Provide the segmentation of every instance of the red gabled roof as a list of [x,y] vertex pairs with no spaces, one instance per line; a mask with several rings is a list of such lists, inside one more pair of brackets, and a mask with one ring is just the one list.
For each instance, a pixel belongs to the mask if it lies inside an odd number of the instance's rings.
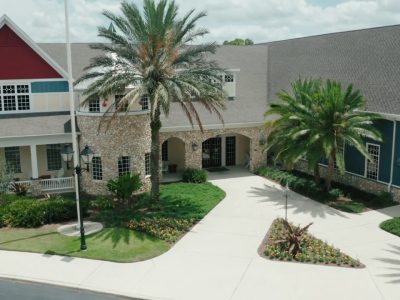
[[62,78],[63,76],[58,72],[22,39],[8,26],[5,23],[4,26],[0,28],[0,80],[19,79],[43,79]]

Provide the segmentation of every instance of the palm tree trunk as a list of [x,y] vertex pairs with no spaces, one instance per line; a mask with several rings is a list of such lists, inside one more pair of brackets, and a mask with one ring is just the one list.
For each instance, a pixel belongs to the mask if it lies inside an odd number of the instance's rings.
[[334,157],[332,154],[329,158],[328,166],[325,181],[325,187],[328,192],[331,188],[331,185],[334,168]]
[[319,167],[318,162],[314,167],[314,179],[317,184],[319,184],[321,179],[319,169]]
[[159,202],[160,196],[160,162],[159,164],[160,156],[160,143],[159,132],[161,127],[160,114],[160,107],[156,108],[151,120],[151,144],[150,163],[151,185],[151,202],[155,203]]

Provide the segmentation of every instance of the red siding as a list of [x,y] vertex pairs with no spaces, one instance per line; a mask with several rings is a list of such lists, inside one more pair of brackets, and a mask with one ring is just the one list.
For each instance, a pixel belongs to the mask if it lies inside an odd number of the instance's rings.
[[4,25],[0,30],[0,80],[15,79],[36,79],[43,78],[47,79],[54,78],[61,78],[63,77],[43,59],[27,44],[6,25]]

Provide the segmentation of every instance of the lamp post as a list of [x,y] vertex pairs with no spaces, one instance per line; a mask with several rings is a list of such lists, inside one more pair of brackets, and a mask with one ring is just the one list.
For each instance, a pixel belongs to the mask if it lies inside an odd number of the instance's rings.
[[[89,166],[93,159],[94,153],[90,147],[86,145],[82,151],[81,150],[80,156],[84,164],[86,165],[86,169],[82,169],[78,163],[74,170],[78,183],[77,188],[78,198],[80,198],[80,188],[81,176],[83,171],[89,172]],[[85,231],[84,227],[83,218],[82,206],[80,205],[80,201],[77,202],[78,210],[78,220],[80,232],[80,250],[86,250],[87,248],[85,237]],[[74,156],[74,152],[70,145],[65,145],[61,151],[61,155],[63,159],[67,164],[67,166]]]
[[288,193],[290,189],[289,190],[289,186],[287,182],[286,185],[284,189],[285,205],[285,221],[287,221],[287,217],[288,203]]

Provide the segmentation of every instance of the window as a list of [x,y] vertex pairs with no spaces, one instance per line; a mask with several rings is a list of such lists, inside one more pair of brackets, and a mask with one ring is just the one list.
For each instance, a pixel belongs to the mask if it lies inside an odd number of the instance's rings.
[[118,158],[118,175],[121,176],[128,174],[130,174],[130,157],[128,156],[123,156]]
[[19,85],[6,85],[0,86],[0,111],[21,111],[30,110],[30,102],[29,85],[23,84]]
[[231,74],[226,74],[225,77],[225,82],[234,82],[234,76]]
[[168,161],[169,159],[168,160],[169,155],[168,150],[168,140],[166,140],[162,145],[162,161]]
[[92,176],[93,180],[101,180],[103,179],[102,168],[102,164],[101,157],[94,156],[92,160]]
[[49,171],[60,170],[62,167],[61,148],[61,144],[50,144],[46,146],[47,164],[47,168]]
[[126,101],[124,102],[122,106],[120,106],[120,103],[121,99],[126,95],[115,95],[115,106],[117,110],[122,111],[127,111],[128,109],[129,103]]
[[367,143],[367,150],[372,159],[373,160],[370,160],[366,159],[366,178],[374,180],[378,180],[379,168],[379,166],[380,146],[376,144],[373,144]]
[[140,102],[142,106],[142,110],[148,110],[149,108],[149,100],[147,95],[146,95],[142,97],[141,102]]
[[94,99],[89,102],[89,112],[100,112],[100,99]]
[[21,165],[20,152],[20,148],[18,147],[5,147],[5,158],[8,170],[11,172],[16,173],[21,173]]
[[150,175],[151,170],[150,169],[150,153],[146,153],[145,156],[145,175]]
[[228,99],[228,101],[234,101],[235,99],[235,97],[233,96],[229,96]]

